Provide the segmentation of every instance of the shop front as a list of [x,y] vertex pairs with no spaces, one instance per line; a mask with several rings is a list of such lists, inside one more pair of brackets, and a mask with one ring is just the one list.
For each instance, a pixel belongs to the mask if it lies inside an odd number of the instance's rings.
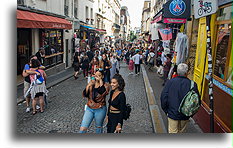
[[49,68],[60,63],[63,63],[64,45],[63,43],[64,37],[63,38],[64,31],[72,28],[72,24],[63,18],[52,16],[44,12],[37,12],[34,10],[24,10],[18,9],[17,12],[17,60],[18,64],[17,69],[17,75],[21,74],[25,64],[29,62],[29,57],[37,52],[39,48],[44,48],[45,50],[44,62],[42,64],[47,68]]
[[[232,74],[232,56],[233,52],[232,43],[232,1],[225,1],[225,3],[219,3],[219,5],[217,13],[211,15],[211,40],[213,63],[213,100],[214,104],[213,108],[214,114],[214,133],[231,133],[232,131]],[[194,79],[197,83],[202,96],[202,105],[198,113],[194,116],[194,120],[197,122],[204,132],[211,132],[210,125],[210,110],[209,87],[209,78],[207,74],[208,72],[208,62],[206,50],[206,16],[199,19],[198,39],[197,46],[194,74]]]

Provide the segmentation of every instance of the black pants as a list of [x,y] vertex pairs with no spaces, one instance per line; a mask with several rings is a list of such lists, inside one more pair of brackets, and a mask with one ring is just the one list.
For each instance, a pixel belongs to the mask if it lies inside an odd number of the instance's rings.
[[164,85],[166,82],[168,77],[169,71],[164,71],[164,78],[163,76],[164,80]]
[[135,74],[138,74],[140,71],[140,64],[135,64]]
[[118,123],[120,115],[119,113],[109,113],[108,116],[107,133],[114,133],[116,129],[116,127]]

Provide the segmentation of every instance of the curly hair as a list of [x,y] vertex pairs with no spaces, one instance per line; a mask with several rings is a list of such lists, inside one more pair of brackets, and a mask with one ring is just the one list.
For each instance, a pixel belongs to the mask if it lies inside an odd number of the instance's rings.
[[114,79],[118,82],[119,88],[118,86],[119,91],[124,91],[125,83],[124,79],[123,78],[120,74],[115,74],[112,79]]

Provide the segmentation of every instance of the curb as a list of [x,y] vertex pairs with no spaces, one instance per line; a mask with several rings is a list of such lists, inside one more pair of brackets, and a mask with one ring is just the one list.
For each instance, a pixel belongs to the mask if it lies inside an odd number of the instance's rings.
[[[73,74],[68,74],[70,75],[65,76],[67,77],[61,78],[59,80],[49,83],[46,88],[49,89],[54,86],[60,83],[65,81],[66,80],[67,80],[73,76]],[[25,101],[25,99],[22,95],[21,97],[18,98],[24,98],[22,99],[17,100],[17,105]]]
[[167,133],[167,130],[166,130],[164,122],[163,122],[161,114],[157,103],[155,99],[154,93],[149,81],[144,65],[141,65],[142,72],[143,74],[143,78],[146,90],[146,91],[148,102],[151,118],[153,126],[153,129],[155,133]]

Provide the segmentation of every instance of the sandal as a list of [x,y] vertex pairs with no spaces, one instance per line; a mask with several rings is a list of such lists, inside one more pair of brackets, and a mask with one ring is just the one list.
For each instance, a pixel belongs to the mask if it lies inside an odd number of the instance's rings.
[[40,113],[43,113],[44,111],[45,110],[41,111],[40,109]]
[[38,112],[36,111],[34,111],[33,110],[32,115],[34,115]]

